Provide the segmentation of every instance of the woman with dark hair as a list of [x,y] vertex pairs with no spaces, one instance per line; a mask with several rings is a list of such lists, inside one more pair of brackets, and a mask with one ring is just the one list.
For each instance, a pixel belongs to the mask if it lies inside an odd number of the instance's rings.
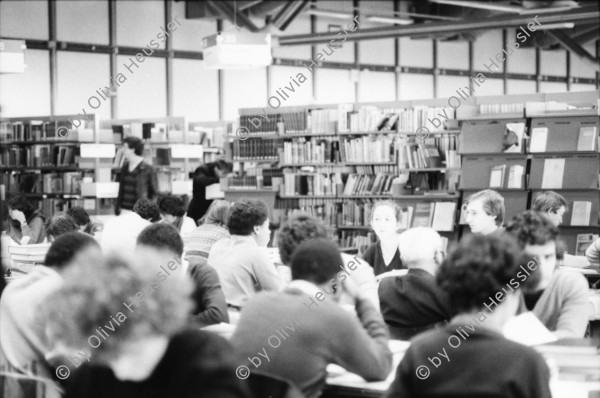
[[8,218],[6,222],[6,229],[7,233],[12,239],[21,244],[35,244],[42,243],[45,238],[45,232],[44,227],[45,219],[26,198],[24,195],[16,195],[7,201],[8,213]]
[[193,180],[193,196],[188,208],[188,217],[192,218],[197,224],[199,219],[203,217],[213,201],[209,199],[206,199],[206,187],[213,184],[219,183],[219,179],[224,177],[232,171],[232,164],[220,159],[219,161],[200,166],[195,170]]
[[47,220],[45,224],[45,232],[49,242],[52,242],[59,236],[69,232],[76,232],[79,230],[77,225],[75,221],[71,216],[66,213],[59,213],[54,215]]
[[166,196],[159,199],[158,204],[162,217],[162,221],[172,225],[182,234],[188,233],[194,230],[196,227],[194,220],[186,216],[184,202],[180,198],[173,196]]

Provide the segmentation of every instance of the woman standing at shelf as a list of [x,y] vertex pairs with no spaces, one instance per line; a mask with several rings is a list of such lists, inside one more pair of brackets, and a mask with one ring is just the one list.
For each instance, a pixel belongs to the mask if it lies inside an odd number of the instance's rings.
[[115,210],[115,214],[119,215],[122,209],[132,211],[134,205],[138,199],[146,198],[152,200],[154,199],[157,193],[155,179],[155,174],[152,166],[144,162],[142,156],[144,148],[144,143],[140,138],[130,136],[123,139],[123,157],[125,161],[122,167],[118,178],[119,184],[119,192],[116,203]]
[[45,219],[26,198],[24,195],[15,195],[7,202],[8,212],[8,218],[6,222],[6,230],[8,235],[14,240],[20,244],[35,244],[42,243],[45,238],[45,228],[44,230]]
[[393,270],[406,269],[407,267],[401,262],[398,246],[398,236],[397,232],[401,219],[401,209],[397,204],[391,201],[379,201],[374,204],[371,214],[371,226],[378,238],[378,241],[370,246],[364,253],[363,258],[374,268],[374,272],[376,276],[380,275]]
[[233,165],[223,160],[219,160],[216,162],[208,163],[197,168],[194,173],[193,182],[193,196],[188,208],[187,215],[197,223],[204,215],[213,201],[209,199],[206,199],[206,187],[213,184],[219,183],[219,179],[225,176],[232,171]]

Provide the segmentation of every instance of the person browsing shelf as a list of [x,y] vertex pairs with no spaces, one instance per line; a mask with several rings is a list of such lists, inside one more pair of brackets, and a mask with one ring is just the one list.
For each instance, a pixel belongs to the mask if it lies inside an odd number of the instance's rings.
[[373,267],[375,275],[380,277],[383,274],[393,270],[406,269],[406,266],[402,262],[398,245],[398,235],[397,231],[401,220],[401,209],[395,202],[389,201],[379,201],[374,204],[371,213],[371,226],[377,236],[378,241],[367,248],[363,256],[364,260]]
[[224,177],[234,169],[232,164],[223,160],[219,160],[219,161],[200,166],[195,170],[193,180],[193,195],[189,205],[187,215],[197,223],[204,216],[212,201],[211,199],[206,199],[206,187],[210,185],[219,183],[219,179]]
[[154,200],[157,194],[156,185],[156,177],[152,166],[144,162],[142,156],[144,149],[144,142],[138,137],[129,136],[123,139],[123,147],[122,147],[124,162],[118,177],[119,187],[118,195],[115,206],[115,214],[118,215],[124,210],[132,211],[135,203],[140,199],[147,199]]
[[5,228],[9,236],[15,241],[20,244],[35,244],[42,243],[46,237],[44,228],[45,218],[38,212],[30,201],[22,194],[17,194],[8,200],[7,204],[8,212],[8,217]]
[[491,190],[484,190],[473,194],[465,201],[465,209],[466,221],[470,228],[472,233],[485,235],[493,233],[499,233],[503,230],[502,226],[504,221],[505,213],[504,198],[498,192]]

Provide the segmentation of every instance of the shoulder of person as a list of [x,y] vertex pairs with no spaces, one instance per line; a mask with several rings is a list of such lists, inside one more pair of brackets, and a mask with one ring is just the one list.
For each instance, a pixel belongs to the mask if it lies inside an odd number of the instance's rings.
[[587,290],[588,288],[588,283],[586,278],[580,273],[576,271],[565,270],[563,269],[559,269],[555,271],[551,285],[556,285],[561,287]]

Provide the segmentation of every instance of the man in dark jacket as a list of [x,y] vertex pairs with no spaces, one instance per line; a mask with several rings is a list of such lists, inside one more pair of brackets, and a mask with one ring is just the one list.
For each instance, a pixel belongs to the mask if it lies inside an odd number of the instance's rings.
[[119,215],[122,209],[131,210],[138,199],[146,198],[153,200],[156,196],[156,177],[152,166],[144,162],[142,156],[144,149],[144,143],[140,138],[130,136],[123,139],[123,154],[125,161],[118,178],[119,184],[119,192],[115,209],[115,214]]

